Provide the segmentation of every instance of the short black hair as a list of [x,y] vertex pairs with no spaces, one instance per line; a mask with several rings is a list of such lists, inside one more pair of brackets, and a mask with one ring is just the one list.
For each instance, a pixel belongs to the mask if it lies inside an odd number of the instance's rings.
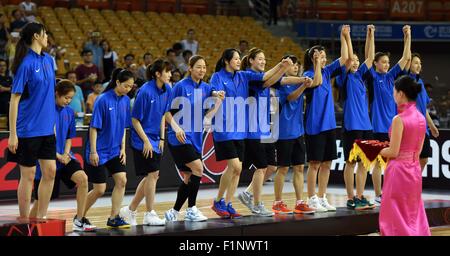
[[249,44],[248,41],[244,40],[240,40],[239,43],[239,45],[243,43]]
[[153,57],[153,53],[152,55],[150,52],[146,52],[145,54],[144,52],[143,59],[145,59],[145,57],[149,55]]
[[174,49],[171,48],[167,49],[166,54],[167,57],[169,54],[170,53],[172,53],[170,52],[176,53]]
[[182,50],[183,49],[183,45],[181,43],[177,42],[178,43],[173,44],[172,49],[176,51],[178,50]]
[[129,53],[124,56],[124,60],[125,60],[129,57],[132,57],[134,59],[135,58],[134,54],[130,53]]
[[83,49],[81,52],[81,56],[83,56],[87,54],[88,53],[93,53],[93,51],[89,49]]
[[183,57],[185,57],[189,54],[193,55],[193,52],[190,50],[184,50],[182,54]]

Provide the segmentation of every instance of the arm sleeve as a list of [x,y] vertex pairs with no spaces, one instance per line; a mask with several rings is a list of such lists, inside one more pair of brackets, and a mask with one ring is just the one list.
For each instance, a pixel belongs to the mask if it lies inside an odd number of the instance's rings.
[[90,127],[96,128],[98,129],[102,129],[103,125],[103,118],[105,110],[105,104],[101,97],[100,99],[95,100],[94,106],[91,123],[90,122]]
[[26,83],[27,84],[29,77],[28,67],[23,61],[22,63],[19,67],[14,77],[13,82],[11,93],[16,94],[22,94],[24,91]]
[[144,91],[139,91],[135,99],[131,115],[131,117],[136,119],[140,121],[144,118],[144,114],[146,103],[146,95]]
[[67,138],[70,139],[76,137],[76,130],[75,119],[74,112],[71,108],[70,110],[70,114],[71,112],[70,117],[71,119],[69,127],[68,134]]

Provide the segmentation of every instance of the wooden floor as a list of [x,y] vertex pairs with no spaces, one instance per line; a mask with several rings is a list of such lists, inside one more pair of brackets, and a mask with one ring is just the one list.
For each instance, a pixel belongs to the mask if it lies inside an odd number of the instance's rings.
[[[107,219],[110,214],[110,207],[94,207],[88,212],[88,219],[99,228],[105,228]],[[48,218],[66,219],[66,232],[72,232],[72,219],[76,212],[74,208],[73,210],[55,210],[48,213]],[[217,218],[217,215],[210,209],[212,201],[210,200],[197,200],[197,207],[201,210],[203,214],[209,218]],[[155,210],[162,219],[165,211],[173,207],[174,201],[155,203]],[[329,194],[331,195],[327,195],[328,200],[331,204],[340,206],[345,205],[346,200],[346,196],[336,195]],[[433,236],[450,236],[450,226],[446,226],[442,227],[435,227],[431,229]],[[244,215],[251,215],[250,211],[236,199],[233,202],[234,208],[240,213]],[[284,202],[291,208],[293,208],[295,201],[295,193],[285,193],[283,197]],[[145,207],[143,201],[138,209],[138,214],[137,219],[138,225],[142,223]],[[263,201],[269,210],[274,199],[274,195],[263,195]],[[184,217],[184,211],[186,204],[183,207],[180,215],[181,219]],[[375,233],[367,235],[379,235]],[[306,195],[304,195],[305,199]]]

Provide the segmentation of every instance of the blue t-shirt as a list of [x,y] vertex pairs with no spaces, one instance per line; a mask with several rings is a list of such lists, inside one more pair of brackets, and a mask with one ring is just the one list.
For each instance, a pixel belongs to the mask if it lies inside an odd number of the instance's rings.
[[371,108],[370,108],[373,130],[376,133],[388,133],[393,118],[397,113],[397,107],[393,97],[394,82],[396,78],[402,71],[398,63],[390,71],[384,74],[375,71],[374,66],[369,70],[370,78],[368,82],[369,89],[373,91],[373,99],[371,103]]
[[[416,82],[420,84],[422,89],[418,95],[417,99],[416,100],[416,107],[424,116],[426,120],[427,105],[430,103],[430,99],[424,86],[424,82],[423,81],[420,77],[420,75],[416,75],[411,73],[409,73],[410,76],[416,80]],[[426,129],[427,136],[428,134],[429,136],[429,131],[428,122],[426,122],[427,131]]]
[[[305,90],[305,93],[307,97],[306,118],[306,134],[311,135],[315,135],[325,131],[331,130],[336,128],[333,94],[331,83],[331,78],[341,73],[339,58],[329,65],[325,66],[322,70],[322,84],[316,87]],[[314,80],[314,71],[312,67],[311,69],[305,72],[304,75]]]
[[[213,91],[225,91],[225,98],[214,119],[214,126],[213,137],[215,141],[241,140],[246,138],[247,134],[248,122],[246,119],[246,103],[249,92],[249,81],[262,81],[264,74],[247,71],[239,71],[232,73],[228,72],[224,69],[221,70],[213,74],[210,83]],[[227,106],[234,102],[233,106]]]
[[[211,94],[211,86],[208,84],[202,81],[198,84],[189,76],[188,76],[177,83],[173,88],[169,103],[169,107],[174,117],[181,116],[175,120],[179,120],[178,125],[183,128],[186,136],[186,144],[192,145],[199,154],[202,150],[203,128],[203,118],[207,109],[203,108],[206,101]],[[169,124],[168,133],[168,143],[173,146],[183,145],[176,139],[176,134]],[[184,105],[190,105],[190,108]]]
[[[131,116],[139,121],[153,148],[153,151],[159,154],[161,153],[159,149],[160,133],[160,127],[162,119],[165,113],[169,111],[169,101],[171,93],[171,89],[170,85],[165,84],[162,88],[158,88],[155,79],[147,82],[141,87],[137,93],[136,99],[134,103]],[[143,150],[143,142],[134,128],[132,126],[131,133],[131,146],[137,150]]]
[[367,74],[368,70],[367,66],[364,62],[355,73],[346,70],[345,66],[342,67],[342,73],[336,79],[336,84],[344,90],[345,97],[343,109],[344,111],[344,127],[346,131],[359,130],[372,130],[372,127],[369,116],[366,88],[364,82],[363,77]]
[[[119,156],[123,137],[124,136],[125,128],[129,127],[131,122],[130,115],[130,100],[128,96],[118,96],[113,89],[105,92],[98,96],[94,104],[94,107],[90,127],[97,129],[97,140],[96,145],[99,158],[99,165],[102,165],[112,159]],[[87,139],[85,160],[90,164],[89,160],[90,150],[90,141]]]
[[44,52],[40,55],[30,49],[19,66],[14,78],[11,93],[16,94],[21,94],[21,98],[18,106],[17,127],[17,136],[20,138],[25,138],[42,136],[46,136],[54,134],[55,116],[55,70],[53,59],[48,54]]
[[303,114],[304,98],[304,94],[300,95],[296,100],[290,101],[287,99],[289,95],[295,91],[301,85],[286,85],[279,88],[280,111],[279,128],[279,140],[289,140],[298,138],[304,134]]

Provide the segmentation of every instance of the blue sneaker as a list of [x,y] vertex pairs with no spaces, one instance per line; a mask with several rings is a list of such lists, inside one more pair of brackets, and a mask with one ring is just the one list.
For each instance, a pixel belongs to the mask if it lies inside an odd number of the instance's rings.
[[212,205],[211,209],[216,212],[217,215],[223,218],[229,218],[230,216],[230,212],[229,214],[228,209],[225,203],[225,201],[223,198],[218,202],[214,200],[213,203],[213,207]]
[[230,215],[230,218],[236,218],[234,219],[242,218],[242,215],[236,212],[237,211],[233,208],[231,203],[228,203],[227,208],[228,211]]
[[120,228],[118,229],[126,228],[130,228],[131,225],[126,222],[123,218],[118,215],[113,219],[112,220],[108,218],[107,225],[108,228]]

